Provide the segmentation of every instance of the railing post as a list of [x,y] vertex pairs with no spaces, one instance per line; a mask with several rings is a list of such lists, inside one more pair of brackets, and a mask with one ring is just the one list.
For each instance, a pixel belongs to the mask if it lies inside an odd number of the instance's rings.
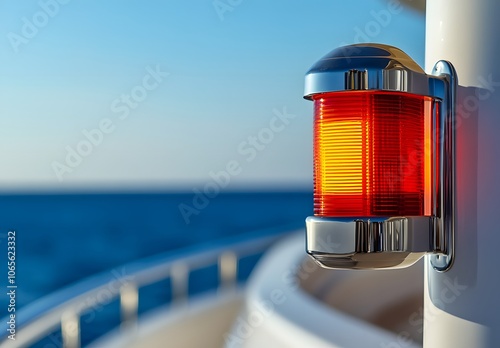
[[120,327],[122,331],[136,330],[137,326],[138,306],[139,297],[138,288],[135,283],[127,283],[120,287],[120,301],[121,319],[121,323]]
[[80,319],[78,314],[72,311],[64,312],[61,318],[61,322],[62,342],[63,348],[80,348]]
[[188,297],[189,273],[189,269],[187,264],[183,262],[179,262],[171,265],[171,277],[172,299],[172,303],[182,303],[186,301]]
[[237,273],[238,267],[237,262],[238,262],[236,254],[232,251],[227,251],[222,253],[219,257],[218,262],[220,283],[219,290],[225,290],[237,287],[236,286],[237,280]]

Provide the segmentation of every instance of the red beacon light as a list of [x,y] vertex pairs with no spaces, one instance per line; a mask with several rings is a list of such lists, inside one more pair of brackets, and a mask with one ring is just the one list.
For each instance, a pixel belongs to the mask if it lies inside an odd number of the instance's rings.
[[307,219],[307,252],[325,268],[360,268],[364,269],[397,268],[411,265],[426,253],[432,254],[431,262],[436,269],[445,270],[451,266],[453,253],[454,189],[454,133],[451,126],[454,115],[454,102],[456,87],[456,74],[451,63],[441,61],[436,64],[433,75],[428,75],[404,52],[395,47],[377,44],[357,44],[336,49],[316,63],[306,75],[305,98],[314,101],[314,216]]
[[331,92],[312,95],[315,107],[314,132],[314,174],[315,180],[314,213],[318,216],[374,217],[379,216],[430,216],[432,212],[431,187],[432,165],[430,153],[432,113],[437,101],[431,97],[393,91],[354,90],[347,92]]

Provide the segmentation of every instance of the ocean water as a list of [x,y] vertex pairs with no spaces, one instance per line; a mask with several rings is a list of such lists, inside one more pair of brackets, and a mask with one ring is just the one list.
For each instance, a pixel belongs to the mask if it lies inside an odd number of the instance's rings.
[[[212,243],[219,239],[240,235],[262,229],[273,228],[278,231],[303,226],[305,217],[312,213],[312,192],[249,192],[244,193],[223,193],[210,200],[206,207],[198,209],[193,205],[194,193],[130,194],[68,194],[6,195],[0,196],[0,260],[5,261],[0,269],[0,279],[4,290],[7,283],[7,231],[16,231],[16,258],[17,310],[45,295],[91,275],[149,256],[202,243]],[[186,221],[179,209],[180,203],[197,210]],[[8,296],[0,296],[0,318],[7,314]]]

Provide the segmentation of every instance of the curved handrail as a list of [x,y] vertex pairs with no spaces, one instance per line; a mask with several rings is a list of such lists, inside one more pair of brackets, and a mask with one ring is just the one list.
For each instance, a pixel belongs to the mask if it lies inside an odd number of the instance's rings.
[[[247,236],[220,241],[216,244],[204,244],[174,252],[170,252],[140,260],[116,269],[101,273],[55,292],[19,310],[16,314],[16,341],[10,340],[7,331],[0,332],[0,343],[3,348],[25,346],[41,340],[49,335],[60,326],[62,333],[62,347],[67,348],[80,347],[80,317],[98,306],[102,306],[119,297],[123,328],[135,325],[137,319],[138,301],[138,289],[170,277],[174,300],[186,298],[188,289],[188,278],[191,271],[217,264],[219,268],[219,287],[236,286],[237,278],[237,263],[240,258],[260,254],[276,241],[289,233],[271,233],[267,230],[260,232],[257,238],[253,232],[253,238],[249,240]],[[3,318],[2,322],[7,322],[9,318]],[[106,302],[102,300],[105,294]]]

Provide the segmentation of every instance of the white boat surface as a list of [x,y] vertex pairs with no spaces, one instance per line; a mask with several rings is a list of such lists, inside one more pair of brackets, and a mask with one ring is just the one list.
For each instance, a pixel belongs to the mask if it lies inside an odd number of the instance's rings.
[[421,313],[423,302],[423,271],[422,262],[409,270],[388,272],[370,271],[343,271],[331,272],[321,269],[308,257],[304,257],[303,244],[303,231],[294,234],[271,249],[255,269],[245,289],[223,293],[217,292],[199,298],[184,306],[159,310],[140,321],[137,329],[125,332],[115,331],[90,346],[94,348],[115,347],[233,347],[302,347],[306,346],[323,347],[389,347],[395,343],[402,347],[421,347],[422,326],[413,324],[406,319],[413,313]]

